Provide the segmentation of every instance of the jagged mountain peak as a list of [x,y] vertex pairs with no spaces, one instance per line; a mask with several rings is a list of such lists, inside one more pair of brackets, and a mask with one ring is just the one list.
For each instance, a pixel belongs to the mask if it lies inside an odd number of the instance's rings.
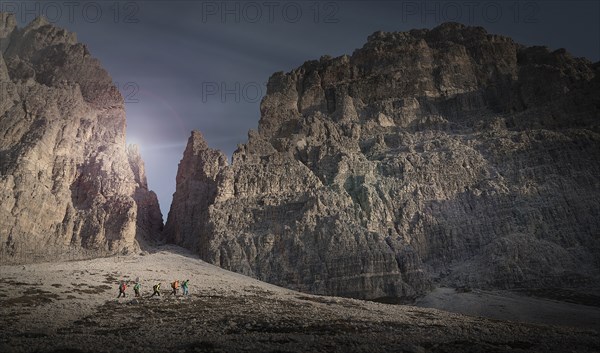
[[207,144],[203,135],[199,130],[193,130],[188,141],[188,147],[191,148],[191,152],[195,154],[196,154],[201,151],[208,149],[208,144]]
[[197,251],[204,260],[266,281],[309,292],[368,298],[419,296],[438,284],[484,288],[545,287],[572,283],[597,283],[599,274],[597,259],[600,245],[592,229],[598,228],[597,182],[600,174],[598,125],[599,105],[597,68],[585,59],[574,58],[564,51],[522,46],[508,38],[487,33],[484,29],[449,23],[430,30],[372,34],[366,44],[349,56],[312,60],[289,72],[274,73],[269,80],[267,94],[262,101],[258,132],[249,133],[249,141],[234,152],[232,165],[217,162],[219,154],[190,158],[186,153],[177,172],[190,177],[179,180],[166,228],[168,239]]

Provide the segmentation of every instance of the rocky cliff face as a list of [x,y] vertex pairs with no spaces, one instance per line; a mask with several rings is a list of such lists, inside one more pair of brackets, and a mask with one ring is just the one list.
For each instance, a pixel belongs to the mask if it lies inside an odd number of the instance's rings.
[[524,47],[505,37],[487,34],[484,29],[446,23],[432,30],[415,30],[404,33],[374,33],[354,55],[310,61],[288,73],[276,73],[269,79],[267,96],[262,101],[258,132],[250,131],[248,142],[237,149],[230,166],[222,153],[209,149],[199,132],[192,133],[177,175],[177,187],[165,230],[169,240],[197,251],[204,260],[266,281],[308,292],[366,298],[415,297],[437,284],[486,288],[541,287],[598,283],[600,264],[600,128],[600,66],[572,56],[563,50],[551,52],[542,47]]
[[75,35],[49,24],[42,18],[37,19],[24,28],[18,29],[13,15],[0,13],[0,95],[0,261],[5,262],[42,260],[61,257],[77,258],[103,255],[137,250],[144,241],[155,238],[162,227],[162,219],[155,194],[148,190],[143,163],[136,147],[127,147],[125,141],[125,115],[123,99],[109,76],[96,59],[92,58],[84,45],[77,43]]

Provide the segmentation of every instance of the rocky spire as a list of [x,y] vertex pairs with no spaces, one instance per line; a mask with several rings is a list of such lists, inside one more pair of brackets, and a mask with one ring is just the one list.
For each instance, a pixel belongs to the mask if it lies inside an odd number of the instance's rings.
[[208,221],[208,208],[214,201],[217,196],[220,179],[219,175],[223,168],[228,165],[226,156],[221,152],[209,148],[200,131],[193,131],[189,139],[177,172],[177,185],[174,200],[171,206],[168,217],[168,225],[165,229],[165,235],[168,240],[199,251],[197,238],[183,238],[182,230],[193,228],[201,237],[207,233]]

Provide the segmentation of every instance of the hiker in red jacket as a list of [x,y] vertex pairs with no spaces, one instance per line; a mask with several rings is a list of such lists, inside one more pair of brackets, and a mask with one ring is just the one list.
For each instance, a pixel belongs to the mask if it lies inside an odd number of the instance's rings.
[[125,281],[121,281],[120,285],[119,286],[119,293],[118,298],[122,297],[120,296],[126,297],[125,290],[126,292],[127,285]]

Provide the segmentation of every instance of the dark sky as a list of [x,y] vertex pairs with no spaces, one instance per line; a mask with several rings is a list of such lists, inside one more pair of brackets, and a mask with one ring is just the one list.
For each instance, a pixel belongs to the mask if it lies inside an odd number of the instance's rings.
[[271,74],[278,71],[288,71],[308,60],[316,59],[325,54],[333,56],[349,54],[364,44],[368,35],[378,30],[391,31],[405,31],[414,28],[431,28],[443,22],[452,21],[485,27],[490,33],[506,35],[525,45],[545,45],[552,49],[565,48],[576,56],[583,56],[597,63],[600,57],[600,6],[597,1],[304,1],[86,1],[57,1],[25,2],[0,0],[0,11],[15,12],[21,26],[40,14],[45,15],[50,21],[77,33],[79,41],[85,43],[93,55],[101,60],[125,97],[128,123],[128,142],[139,144],[145,161],[150,188],[157,192],[165,220],[175,188],[176,170],[191,130],[200,129],[211,147],[220,149],[230,156],[238,144],[246,141],[248,129],[257,129],[260,99],[266,92],[265,84]]

